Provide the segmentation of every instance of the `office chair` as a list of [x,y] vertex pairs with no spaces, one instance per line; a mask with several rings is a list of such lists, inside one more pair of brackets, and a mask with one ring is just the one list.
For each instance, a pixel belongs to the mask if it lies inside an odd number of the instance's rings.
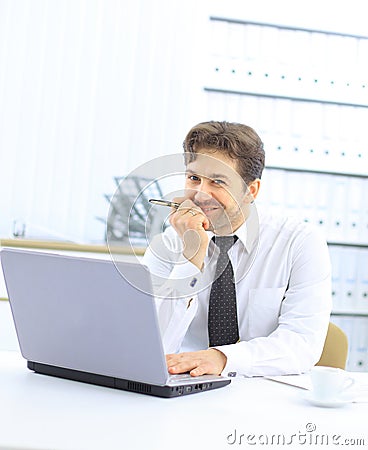
[[[117,188],[114,194],[111,195],[107,194],[103,195],[109,204],[109,211],[107,221],[105,240],[110,246],[119,245],[134,245],[146,247],[147,243],[151,241],[152,237],[165,230],[168,225],[168,217],[169,213],[166,208],[155,208],[149,202],[149,198],[165,198],[160,185],[157,180],[131,174],[127,176],[113,177]],[[105,218],[96,218],[105,223]]]
[[316,365],[320,366],[337,367],[335,368],[345,369],[346,365],[347,358],[348,352],[348,339],[346,335],[341,328],[330,322],[328,328],[328,330],[322,353],[320,359]]

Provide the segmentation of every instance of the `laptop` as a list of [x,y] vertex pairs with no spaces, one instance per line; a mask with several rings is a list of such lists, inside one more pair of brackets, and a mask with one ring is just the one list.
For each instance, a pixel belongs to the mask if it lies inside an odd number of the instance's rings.
[[188,374],[172,375],[168,374],[159,328],[149,271],[141,264],[62,255],[35,251],[12,249],[3,249],[0,253],[3,272],[21,353],[27,361],[27,367],[34,372],[119,389],[162,397],[175,397],[207,391],[228,385],[231,381],[227,377],[207,375],[193,378]]

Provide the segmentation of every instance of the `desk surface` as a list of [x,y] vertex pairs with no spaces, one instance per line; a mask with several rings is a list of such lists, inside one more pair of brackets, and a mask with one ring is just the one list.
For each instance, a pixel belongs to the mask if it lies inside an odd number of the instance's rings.
[[[355,403],[339,408],[321,408],[310,405],[303,398],[304,390],[261,378],[236,378],[225,388],[174,399],[164,399],[80,383],[36,374],[28,370],[24,361],[17,352],[0,352],[0,449],[63,449],[81,450],[88,449],[155,450],[252,448],[276,448],[275,439],[285,439],[284,448],[317,448],[308,442],[329,439],[329,446],[335,447],[346,439],[368,443],[367,417],[368,403]],[[267,438],[269,442],[269,447],[262,444]],[[364,377],[368,378],[368,374],[358,374]]]
[[94,253],[98,254],[103,253],[132,254],[142,256],[146,249],[142,247],[134,247],[127,245],[122,245],[114,244],[109,247],[105,244],[82,244],[64,241],[57,241],[41,240],[17,238],[17,239],[0,238],[0,247],[5,247],[29,249],[69,251],[75,252]]

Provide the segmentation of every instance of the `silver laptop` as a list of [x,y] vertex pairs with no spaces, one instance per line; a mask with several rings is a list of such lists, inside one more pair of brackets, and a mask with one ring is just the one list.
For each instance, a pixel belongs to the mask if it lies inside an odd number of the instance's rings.
[[162,397],[173,397],[196,393],[225,386],[231,382],[229,378],[218,376],[192,377],[188,374],[172,375],[168,373],[159,329],[149,272],[146,267],[138,263],[120,263],[119,271],[113,261],[4,248],[0,253],[4,277],[21,352],[27,363],[28,368],[39,373]]

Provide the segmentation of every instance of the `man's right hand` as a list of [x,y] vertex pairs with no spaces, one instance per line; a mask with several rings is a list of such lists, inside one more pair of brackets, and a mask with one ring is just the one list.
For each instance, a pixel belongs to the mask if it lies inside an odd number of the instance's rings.
[[209,220],[200,208],[191,200],[187,198],[174,198],[173,201],[181,204],[179,208],[173,211],[170,217],[170,222],[182,240],[184,246],[183,255],[201,270],[203,266],[204,259],[206,254],[208,243],[208,237],[206,231],[209,227]]

